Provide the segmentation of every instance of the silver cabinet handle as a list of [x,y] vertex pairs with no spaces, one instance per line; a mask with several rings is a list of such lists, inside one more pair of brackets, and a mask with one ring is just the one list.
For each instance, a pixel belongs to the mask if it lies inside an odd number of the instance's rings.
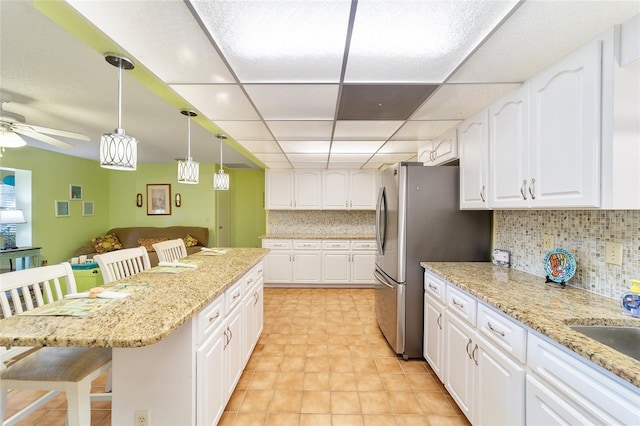
[[220,312],[218,311],[215,312],[217,313],[213,316],[209,317],[209,322],[211,322],[218,318],[219,318],[220,314]]
[[504,331],[499,330],[495,328],[494,327],[490,322],[487,322],[487,325],[489,329],[493,332],[502,336],[503,338],[505,335]]
[[532,178],[528,190],[530,194],[532,199],[535,200],[535,196],[534,191],[535,193],[535,186],[534,188],[535,182],[535,178]]
[[520,191],[522,196],[524,200],[527,200],[526,191],[527,180],[526,179],[522,181],[522,186],[521,184]]
[[472,354],[469,349],[469,348],[472,343],[472,341],[470,337],[466,346],[466,351],[469,358],[470,359],[472,359]]
[[483,185],[480,193],[480,197],[483,203],[484,202],[486,201],[485,198],[485,189],[486,189],[485,185]]
[[428,287],[433,290],[436,291],[438,290],[438,287],[433,285],[434,284],[428,283]]
[[251,278],[246,282],[249,284],[251,284],[253,282],[253,278]]
[[476,344],[472,352],[472,356],[471,357],[473,360],[476,366],[478,365],[478,361],[476,357],[476,354],[478,349],[478,345]]
[[238,293],[237,293],[233,296],[233,300],[238,299],[236,298],[240,297],[240,293],[241,294],[239,290]]
[[227,332],[229,329],[227,326],[227,330],[224,331],[225,342],[224,345],[223,349],[227,350],[225,349],[227,348],[230,341],[229,334],[228,336]]
[[347,201],[349,200],[345,201],[345,208],[348,208],[349,206],[349,201]]
[[440,313],[438,319],[437,317],[437,321],[436,321],[438,326],[441,331],[442,329],[442,320],[443,316],[442,313]]
[[464,308],[464,304],[462,303],[457,302],[455,298],[453,300],[452,298],[452,303],[456,306],[462,309]]

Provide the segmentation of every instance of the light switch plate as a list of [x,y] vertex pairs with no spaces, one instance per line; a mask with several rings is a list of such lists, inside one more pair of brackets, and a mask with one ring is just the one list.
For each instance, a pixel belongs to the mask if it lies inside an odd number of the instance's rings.
[[610,242],[606,242],[605,247],[605,262],[607,263],[621,266],[622,264],[623,251],[623,247],[621,243]]
[[551,250],[555,248],[554,235],[550,234],[544,234],[543,249],[545,252]]

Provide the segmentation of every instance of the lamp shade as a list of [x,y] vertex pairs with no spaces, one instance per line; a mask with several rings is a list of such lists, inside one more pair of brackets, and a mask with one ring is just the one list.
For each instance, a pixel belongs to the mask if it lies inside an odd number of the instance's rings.
[[102,135],[100,143],[100,163],[101,167],[117,170],[135,171],[137,166],[137,139],[125,134],[123,129],[117,128],[114,133]]
[[0,127],[0,147],[5,148],[15,148],[25,146],[26,144],[25,140],[23,139],[17,134],[11,130],[12,129],[7,128],[6,129],[4,125]]
[[7,209],[5,210],[0,210],[0,224],[17,224],[26,223],[26,222],[22,209]]

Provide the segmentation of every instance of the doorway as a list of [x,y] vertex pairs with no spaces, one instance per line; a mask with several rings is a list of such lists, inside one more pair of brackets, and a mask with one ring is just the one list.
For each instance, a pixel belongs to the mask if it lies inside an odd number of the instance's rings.
[[230,247],[230,239],[229,194],[229,190],[220,190],[216,192],[216,210],[217,208],[216,217],[216,247]]

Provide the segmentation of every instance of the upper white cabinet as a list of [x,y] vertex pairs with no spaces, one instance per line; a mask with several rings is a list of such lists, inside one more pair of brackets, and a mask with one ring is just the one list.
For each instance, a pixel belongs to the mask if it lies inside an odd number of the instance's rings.
[[376,196],[376,173],[372,170],[322,170],[322,208],[326,210],[375,210]]
[[528,183],[529,200],[531,207],[600,207],[601,86],[602,41],[597,40],[576,51],[530,80],[531,106],[531,165]]
[[488,190],[489,146],[488,113],[485,109],[464,121],[458,128],[458,138],[460,153],[460,209],[488,209]]
[[418,160],[426,166],[435,166],[446,163],[455,159],[458,158],[458,148],[457,129],[453,128],[445,133],[435,140],[422,144],[418,150]]
[[292,169],[281,170],[277,169],[273,170],[266,170],[265,193],[266,191],[266,210],[317,210],[321,208],[321,172],[317,170],[290,170]]

